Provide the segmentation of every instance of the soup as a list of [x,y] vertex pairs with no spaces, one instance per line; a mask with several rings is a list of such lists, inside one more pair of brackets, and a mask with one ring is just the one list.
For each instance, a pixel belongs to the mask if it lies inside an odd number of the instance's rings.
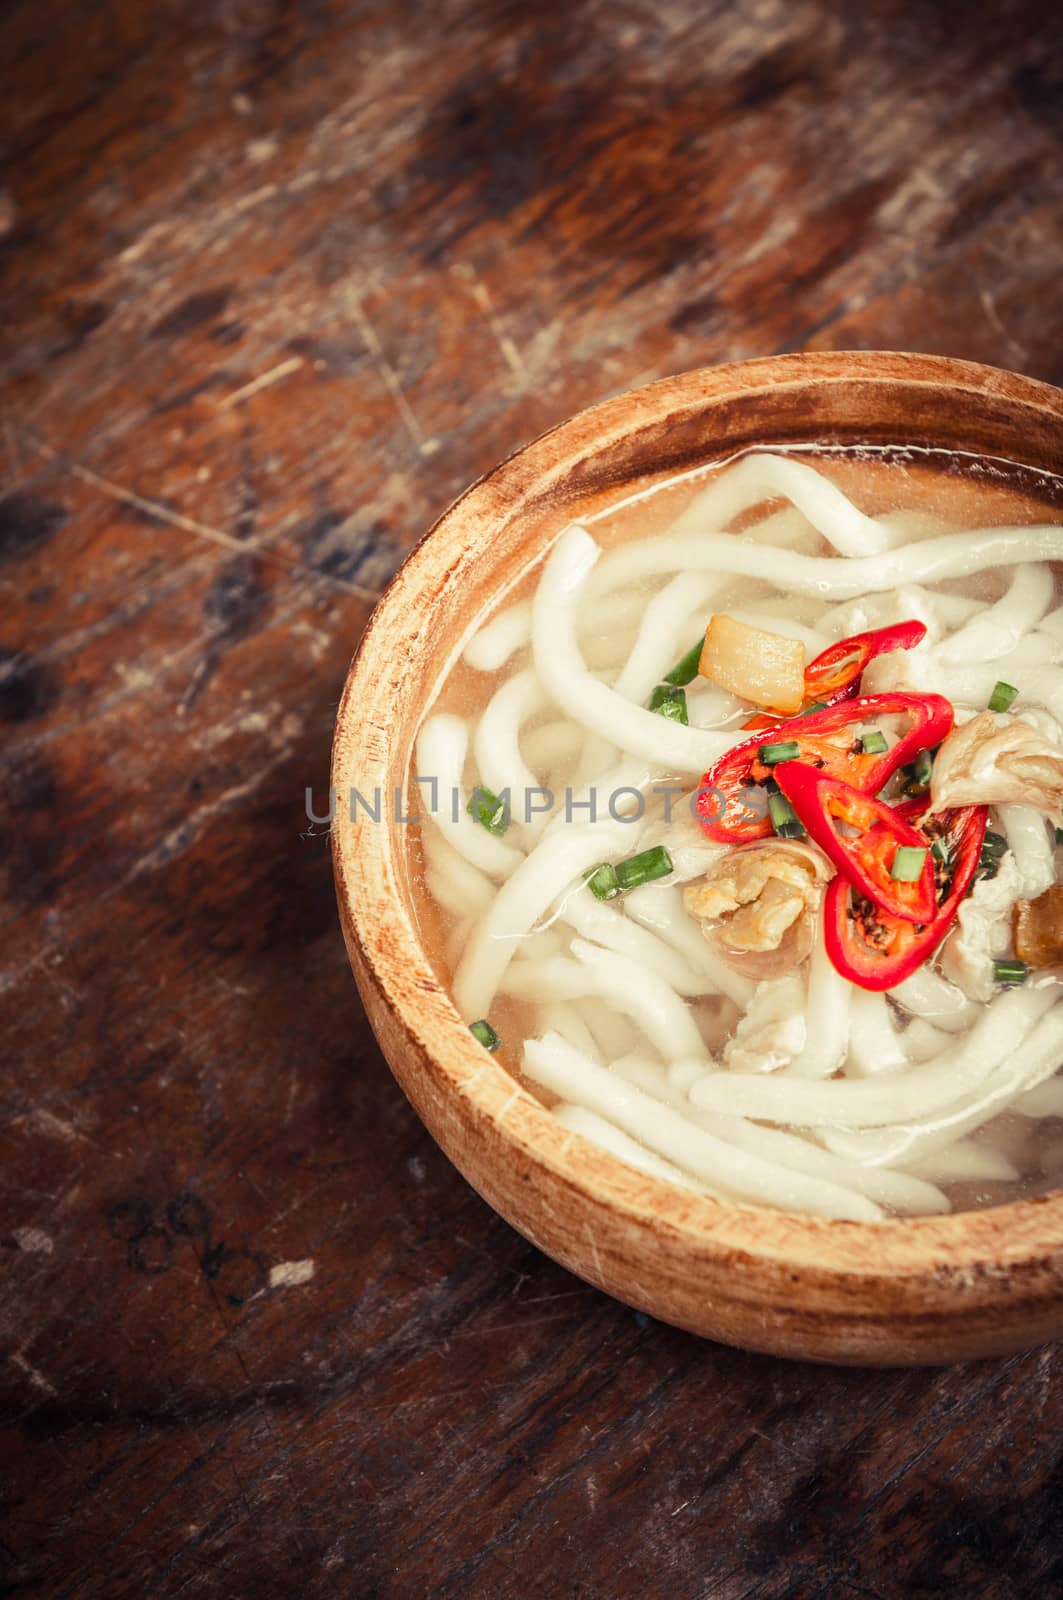
[[996,1203],[1054,1185],[1063,1166],[1063,851],[1057,851],[1063,776],[1063,606],[1055,563],[1063,551],[1063,483],[1001,462],[922,451],[778,448],[686,475],[570,527],[474,631],[419,730],[413,770],[427,917],[441,930],[451,994],[470,1027],[571,1128],[660,1179],[732,1202],[867,1221]]

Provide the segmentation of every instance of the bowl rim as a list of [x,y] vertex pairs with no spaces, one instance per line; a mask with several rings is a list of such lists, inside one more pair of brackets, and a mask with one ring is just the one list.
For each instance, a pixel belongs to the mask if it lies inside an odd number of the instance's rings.
[[[1063,1245],[1063,1189],[981,1210],[863,1222],[835,1220],[718,1201],[642,1174],[565,1126],[473,1039],[430,963],[400,888],[397,830],[373,825],[337,806],[330,839],[343,932],[400,1028],[421,1046],[436,1096],[463,1101],[463,1111],[485,1122],[515,1159],[545,1170],[557,1183],[609,1208],[634,1225],[665,1231],[683,1245],[731,1261],[750,1258],[808,1268],[829,1276],[950,1279],[977,1270],[1043,1266]],[[336,717],[330,782],[337,796],[390,769],[405,724],[394,714],[395,680],[381,671],[380,658],[415,659],[427,625],[415,602],[470,573],[497,517],[518,515],[521,501],[586,456],[669,416],[758,391],[860,382],[953,389],[1027,408],[1063,436],[1063,391],[1036,379],[956,358],[892,351],[793,352],[683,372],[622,393],[579,411],[510,454],[463,492],[436,520],[402,563],[368,621],[349,670]],[[528,554],[529,563],[550,546],[546,540]]]

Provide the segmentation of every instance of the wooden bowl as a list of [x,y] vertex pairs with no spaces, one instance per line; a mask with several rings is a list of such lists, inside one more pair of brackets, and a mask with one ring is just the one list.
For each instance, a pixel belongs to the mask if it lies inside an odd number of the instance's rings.
[[839,1363],[891,1365],[938,1363],[1013,1351],[1063,1333],[1063,1194],[1041,1196],[977,1212],[875,1223],[831,1221],[721,1204],[644,1177],[564,1127],[469,1035],[432,964],[415,912],[405,826],[348,812],[349,791],[382,793],[384,819],[407,780],[413,738],[426,704],[484,607],[572,520],[664,477],[757,443],[799,442],[939,445],[1063,473],[1063,394],[1052,387],[989,367],[924,355],[838,352],[783,356],[689,373],[616,398],[583,412],[517,453],[464,494],[413,552],[375,611],[350,672],[336,722],[332,780],[338,799],[332,841],[339,906],[350,960],[372,1026],[398,1082],[443,1150],[488,1203],[537,1246],[575,1273],[632,1306],[698,1334],[754,1350]]

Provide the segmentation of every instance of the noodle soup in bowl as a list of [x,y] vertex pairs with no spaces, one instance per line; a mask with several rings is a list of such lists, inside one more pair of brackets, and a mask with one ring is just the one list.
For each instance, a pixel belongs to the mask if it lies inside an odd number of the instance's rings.
[[371,1022],[396,1077],[441,1147],[492,1206],[550,1256],[627,1303],[697,1333],[752,1349],[847,1363],[930,1363],[1013,1350],[1063,1330],[1063,1086],[1063,954],[1054,829],[1063,782],[1063,613],[1055,563],[1063,551],[1063,396],[1051,387],[992,369],[926,356],[834,353],[773,358],[673,378],[586,411],[514,456],[463,496],[409,558],[376,611],[347,681],[335,737],[333,853],[346,946]]

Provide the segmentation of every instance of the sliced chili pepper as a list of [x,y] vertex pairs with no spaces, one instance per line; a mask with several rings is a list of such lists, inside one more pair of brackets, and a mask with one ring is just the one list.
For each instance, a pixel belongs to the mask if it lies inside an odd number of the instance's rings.
[[936,837],[947,841],[945,860],[935,863],[937,878],[937,911],[929,923],[920,926],[880,910],[857,892],[840,874],[831,880],[826,892],[823,915],[827,955],[839,974],[865,990],[884,991],[902,982],[934,953],[951,926],[977,872],[988,815],[987,807],[975,805],[939,815],[920,831],[928,844]]
[[843,696],[857,694],[860,677],[870,661],[879,655],[899,649],[909,649],[920,643],[926,635],[926,625],[917,620],[912,619],[894,625],[849,636],[824,650],[807,665],[805,671],[805,693],[808,700],[825,700],[831,705]]
[[[850,699],[819,712],[793,718],[771,725],[771,742],[796,741],[800,759],[866,793],[878,793],[895,770],[921,749],[937,745],[952,728],[953,706],[941,696],[895,693]],[[759,760],[759,750],[767,742],[762,732],[734,747],[703,777],[695,805],[701,826],[709,837],[724,843],[739,843],[767,836],[773,831],[761,788],[773,772]],[[891,749],[883,753],[867,753],[861,748],[855,732],[856,726],[890,714],[908,717],[912,726]]]
[[[911,923],[927,924],[933,919],[937,906],[934,875],[928,842],[889,805],[801,761],[785,761],[774,767],[775,778],[808,833],[857,892],[869,899],[880,912],[884,911]],[[899,848],[922,852],[923,860],[915,881],[901,881],[891,875]],[[848,835],[837,830],[838,823],[857,831]]]

